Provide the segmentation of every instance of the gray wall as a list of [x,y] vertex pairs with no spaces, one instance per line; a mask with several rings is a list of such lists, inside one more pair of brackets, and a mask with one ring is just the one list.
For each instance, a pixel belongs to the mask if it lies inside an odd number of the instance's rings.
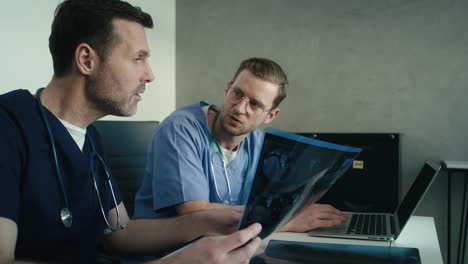
[[[282,0],[223,1],[217,0],[176,0],[176,107],[199,101],[221,102],[225,82],[231,79],[240,60],[253,56],[268,57],[280,63],[290,76],[290,87],[286,101],[281,105],[282,113],[273,123],[274,127],[291,131],[356,132],[401,132],[401,193],[405,193],[425,159],[468,160],[468,144],[465,139],[468,129],[467,115],[468,81],[468,1],[410,0],[322,0],[318,1]],[[446,175],[440,175],[416,214],[434,216],[442,251],[445,257],[447,184]],[[460,197],[459,190],[453,193],[455,199]]]

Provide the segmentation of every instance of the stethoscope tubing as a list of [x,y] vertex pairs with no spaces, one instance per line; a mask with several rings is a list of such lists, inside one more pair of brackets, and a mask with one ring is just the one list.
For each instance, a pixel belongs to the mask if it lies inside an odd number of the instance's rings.
[[[49,139],[51,144],[55,167],[64,204],[64,206],[61,210],[61,219],[65,227],[69,228],[72,224],[72,215],[71,210],[63,181],[63,177],[60,169],[53,131],[50,127],[46,113],[40,97],[44,87],[36,91],[36,98],[41,115],[42,118],[47,130]],[[117,202],[110,178],[109,170],[105,161],[97,152],[93,141],[87,133],[87,137],[91,145],[91,161],[93,161],[95,155],[103,166],[106,176],[106,180],[109,186],[116,209],[116,226],[112,227],[109,222],[103,207],[102,201],[94,172],[94,162],[91,162],[91,172],[93,180],[93,184],[97,195],[102,215],[107,227],[104,232],[107,234],[124,228],[120,223],[120,214]]]
[[[232,192],[228,173],[227,172],[227,167],[225,163],[224,156],[221,147],[217,141],[215,137],[215,126],[220,113],[221,112],[217,111],[212,124],[211,130],[211,134],[210,138],[209,147],[211,153],[210,158],[211,171],[213,176],[213,181],[215,189],[216,194],[219,200],[225,204],[229,204],[229,203],[233,202]],[[228,200],[222,199],[221,195],[220,195],[217,183],[216,176],[214,168],[214,163],[213,152],[217,152],[215,151],[213,150],[213,141],[216,145],[218,150],[217,153],[221,156],[221,162],[223,167],[224,175],[225,180],[228,191]],[[248,160],[247,169],[245,173],[244,180],[241,191],[241,199],[243,199],[244,192],[249,171],[250,171],[250,143],[249,139],[246,139],[247,143],[247,148]]]
[[51,144],[53,156],[54,158],[54,163],[60,187],[60,190],[64,204],[64,209],[68,210],[71,212],[69,203],[68,198],[65,192],[65,187],[63,181],[57,154],[54,136],[52,129],[50,127],[46,114],[45,110],[40,98],[42,92],[44,88],[42,88],[36,91],[36,98],[42,118],[47,130],[49,139]]

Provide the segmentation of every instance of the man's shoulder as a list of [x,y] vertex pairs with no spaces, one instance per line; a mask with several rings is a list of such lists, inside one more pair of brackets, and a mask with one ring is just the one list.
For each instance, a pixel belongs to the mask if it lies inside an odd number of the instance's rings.
[[8,106],[12,107],[16,106],[20,106],[19,104],[27,103],[31,102],[34,98],[30,92],[28,90],[18,89],[19,90],[14,90],[0,95],[0,104],[4,106]]
[[205,103],[201,102],[180,108],[175,111],[166,118],[165,118],[161,124],[161,126],[169,125],[170,124],[180,126],[186,126],[190,127],[202,125],[206,117],[202,109]]
[[256,139],[263,139],[265,134],[266,133],[262,130],[260,129],[256,129],[254,130],[250,133],[250,137],[252,137]]
[[30,138],[38,134],[37,125],[38,121],[37,116],[38,116],[37,111],[32,110],[36,105],[34,101],[35,99],[29,91],[25,90],[14,90],[1,95],[0,96],[0,127],[2,127],[2,140],[8,140],[12,142],[20,138],[26,141]]
[[172,115],[191,115],[189,116],[198,115],[204,112],[202,108],[205,106],[207,106],[210,104],[203,102],[198,102],[196,103],[182,107],[176,110]]
[[261,146],[262,146],[265,134],[261,129],[256,129],[250,133],[249,138],[250,145],[255,149],[257,149],[261,150]]
[[258,128],[254,130],[253,129],[252,134],[254,134],[256,136],[264,136],[265,132],[261,129]]
[[0,96],[0,111],[2,111],[2,114],[8,116],[12,119],[16,119],[24,121],[30,120],[34,114],[34,111],[30,111],[36,106],[35,100],[31,93],[27,90],[14,90],[1,95]]

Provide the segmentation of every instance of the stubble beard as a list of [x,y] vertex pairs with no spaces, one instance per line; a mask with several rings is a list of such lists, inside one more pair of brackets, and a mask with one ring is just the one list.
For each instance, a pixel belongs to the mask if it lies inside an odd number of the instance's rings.
[[[117,97],[116,96],[109,87],[115,87],[119,85],[114,82],[110,82],[107,86],[100,85],[100,83],[97,79],[89,79],[85,89],[86,96],[92,104],[95,109],[103,115],[126,116],[124,117],[135,115],[137,108],[137,103],[132,103],[131,98],[127,98]],[[136,91],[140,88],[138,87],[134,90]]]

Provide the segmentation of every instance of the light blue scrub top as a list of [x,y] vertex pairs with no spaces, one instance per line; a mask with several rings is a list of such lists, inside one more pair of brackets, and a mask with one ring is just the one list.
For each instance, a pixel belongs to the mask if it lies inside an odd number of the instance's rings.
[[[148,159],[144,177],[140,188],[136,195],[134,218],[156,218],[164,216],[172,216],[177,215],[173,205],[188,201],[197,200],[204,200],[214,203],[223,203],[218,197],[215,190],[211,168],[211,153],[214,152],[214,170],[219,194],[223,200],[229,198],[224,169],[215,143],[210,150],[211,132],[207,125],[206,115],[202,108],[208,105],[204,101],[176,110],[162,122],[153,138],[149,151]],[[227,167],[233,201],[230,205],[238,205],[242,203],[241,191],[248,164],[248,153],[247,146],[250,145],[251,163],[243,200],[247,199],[247,192],[252,181],[263,141],[264,135],[262,131],[256,129],[240,144],[238,152],[235,158]]]

